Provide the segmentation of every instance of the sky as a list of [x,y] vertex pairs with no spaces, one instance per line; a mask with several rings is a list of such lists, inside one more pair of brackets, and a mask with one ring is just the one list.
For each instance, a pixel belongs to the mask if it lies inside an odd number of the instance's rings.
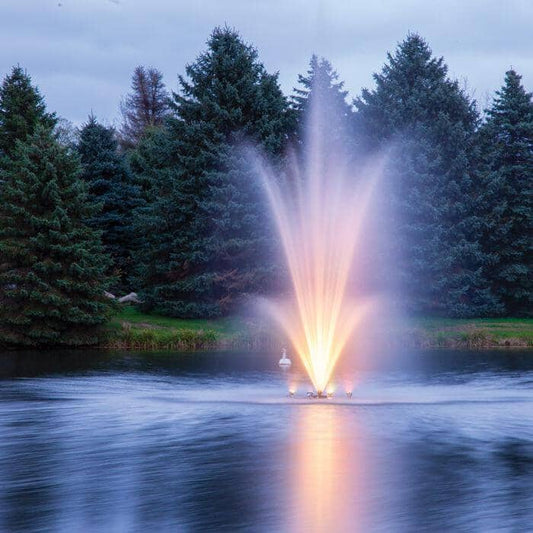
[[352,97],[358,96],[362,87],[373,87],[372,74],[380,70],[387,56],[409,32],[417,32],[427,40],[436,56],[444,56],[451,77],[458,79],[484,108],[496,90],[501,87],[505,71],[512,67],[523,75],[523,83],[529,91],[533,90],[533,1],[525,0],[297,0],[0,0],[0,77],[4,77],[16,63],[24,66],[44,95],[48,108],[76,124],[83,123],[91,111],[104,123],[119,125],[119,101],[129,90],[133,69],[138,65],[152,66],[162,70],[167,87],[174,90],[178,88],[177,76],[204,50],[210,33],[215,26],[226,24],[237,29],[245,41],[257,47],[260,59],[270,73],[278,71],[282,88],[288,95],[297,83],[298,74],[306,71],[310,56],[315,53],[330,60]]

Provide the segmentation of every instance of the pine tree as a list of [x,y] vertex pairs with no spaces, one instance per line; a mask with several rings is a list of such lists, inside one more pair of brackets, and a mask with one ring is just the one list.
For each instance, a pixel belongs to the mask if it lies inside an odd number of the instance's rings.
[[367,149],[390,148],[391,156],[387,173],[390,179],[390,205],[395,217],[391,226],[391,242],[397,246],[394,267],[400,273],[401,283],[411,309],[421,311],[433,311],[455,316],[483,315],[497,311],[498,307],[483,274],[487,259],[479,243],[482,225],[479,185],[473,180],[472,157],[474,134],[479,120],[474,104],[459,87],[457,82],[449,80],[443,58],[434,58],[427,43],[418,35],[410,34],[399,46],[394,54],[388,54],[388,61],[380,73],[373,75],[377,86],[372,91],[365,89],[355,103],[357,109],[356,120],[359,143]]
[[533,285],[531,275],[533,268],[533,218],[532,195],[533,171],[533,107],[532,94],[526,92],[521,82],[521,77],[512,69],[505,74],[505,84],[497,93],[491,108],[487,112],[487,119],[480,132],[483,163],[482,175],[487,193],[488,212],[487,217],[487,230],[483,240],[484,247],[493,257],[489,270],[489,278],[494,292],[504,304],[506,313],[514,316],[531,314],[533,307]]
[[96,343],[98,339],[98,327],[104,322],[108,305],[104,292],[106,288],[105,273],[109,262],[103,252],[98,232],[86,226],[85,220],[93,215],[94,208],[89,203],[83,182],[79,178],[79,161],[71,152],[59,145],[49,129],[37,125],[34,133],[23,143],[18,141],[7,169],[1,172],[5,179],[4,199],[0,207],[0,341],[6,345],[46,346],[53,345],[83,345]]
[[0,88],[0,157],[9,157],[15,148],[17,140],[24,141],[28,135],[32,134],[38,124],[52,129],[55,125],[57,120],[55,114],[47,112],[43,99],[37,88],[32,85],[30,76],[19,66],[14,66],[9,76],[5,77]]
[[248,294],[265,291],[273,283],[272,230],[265,201],[256,178],[239,147],[244,143],[256,143],[268,155],[275,158],[280,154],[288,133],[288,107],[275,75],[268,74],[258,59],[257,50],[243,42],[236,31],[226,28],[216,28],[210,37],[207,51],[185,69],[189,80],[180,77],[181,91],[174,95],[175,118],[169,119],[167,127],[169,162],[157,175],[158,199],[144,215],[142,224],[147,230],[144,275],[144,298],[147,305],[161,312],[177,316],[214,316],[231,311]]
[[169,134],[169,130],[164,123],[163,125],[149,129],[134,148],[127,153],[128,164],[133,176],[135,185],[139,187],[142,199],[144,203],[150,203],[156,199],[158,185],[160,181],[160,174],[169,171],[169,163],[172,158],[172,152],[176,149],[173,140]]
[[325,138],[338,147],[352,145],[353,110],[346,100],[348,93],[344,88],[344,82],[339,81],[339,76],[328,60],[312,55],[306,75],[299,75],[298,80],[300,87],[293,89],[295,93],[292,97],[292,107],[295,111],[300,136],[301,138],[306,130],[306,124],[314,112],[313,120],[318,126],[327,130]]
[[92,114],[81,130],[78,147],[83,171],[81,177],[87,183],[89,198],[93,203],[101,205],[101,210],[87,221],[91,226],[102,232],[102,240],[106,251],[113,260],[113,275],[116,280],[111,290],[128,290],[132,266],[132,249],[135,245],[135,241],[132,224],[133,211],[141,205],[140,189],[133,184],[133,178],[127,166],[123,155],[119,154],[114,130],[101,125]]
[[123,121],[120,133],[121,145],[125,148],[135,147],[149,129],[153,127],[161,126],[169,110],[169,96],[164,85],[162,73],[154,68],[146,68],[138,65],[134,71],[132,78],[131,91],[121,104],[121,110]]

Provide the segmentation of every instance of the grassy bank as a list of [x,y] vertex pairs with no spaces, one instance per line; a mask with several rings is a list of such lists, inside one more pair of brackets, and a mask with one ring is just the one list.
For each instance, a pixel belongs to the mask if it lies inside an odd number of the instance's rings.
[[[164,349],[180,350],[261,349],[278,348],[287,341],[265,324],[234,317],[212,320],[193,319],[189,320],[171,318],[143,313],[128,305],[117,312],[108,325],[106,339],[102,346],[106,348],[147,350]],[[452,319],[422,317],[384,325],[375,330],[379,341],[391,346],[429,348],[437,347],[462,348],[515,347],[533,347],[533,319],[502,318],[498,319]]]
[[121,309],[112,319],[108,325],[106,339],[101,346],[106,348],[152,350],[156,349],[195,350],[247,349],[252,350],[268,348],[272,346],[279,346],[282,341],[262,324],[233,317],[223,318],[214,320],[200,319],[179,319],[143,313],[130,305]]
[[461,348],[518,347],[533,347],[533,319],[517,318],[450,319],[446,318],[420,317],[405,322],[397,327],[397,331],[391,332],[391,338],[396,338],[403,345],[426,348],[439,347]]

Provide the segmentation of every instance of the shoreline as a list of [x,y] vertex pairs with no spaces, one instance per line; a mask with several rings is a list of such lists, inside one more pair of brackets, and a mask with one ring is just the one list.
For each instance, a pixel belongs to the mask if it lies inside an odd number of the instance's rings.
[[[93,345],[34,347],[30,346],[10,347],[0,345],[0,350],[14,351],[38,349],[43,348],[47,350],[60,349],[74,350],[95,349],[99,351],[157,351],[206,352],[241,351],[260,352],[265,351],[280,352],[283,347],[291,344],[285,335],[270,323],[260,318],[234,316],[216,319],[181,319],[144,313],[129,305],[118,309],[100,331],[99,342]],[[358,350],[423,350],[427,349],[494,350],[533,350],[533,318],[458,319],[440,318],[425,316],[393,321],[378,317],[365,327],[361,327],[356,339]]]
[[[204,351],[248,350],[253,351],[280,350],[282,346],[290,344],[285,336],[266,322],[235,317],[228,317],[214,320],[200,319],[178,319],[142,313],[129,305],[120,310],[109,323],[105,339],[98,345],[98,349],[115,350],[159,350]],[[431,349],[435,348],[462,349],[507,349],[512,348],[533,349],[533,318],[459,319],[420,317],[390,324],[385,322],[365,335],[364,344],[371,347],[378,346],[393,349]]]
[[[195,353],[196,352],[216,352],[238,351],[263,352],[269,350],[270,346],[256,343],[252,346],[226,340],[210,344],[204,344],[200,343],[192,347],[186,343],[148,342],[150,343],[116,341],[106,342],[90,346],[81,346],[75,347],[61,346],[57,348],[74,349],[95,349],[101,351],[174,351]],[[387,343],[383,348],[395,349],[440,350],[454,349],[478,351],[483,350],[499,350],[503,351],[524,350],[533,350],[533,346],[522,339],[517,339],[511,343],[505,344],[494,341],[486,341],[482,343],[473,343],[466,341],[449,342],[445,344],[429,341],[418,343],[409,342],[405,343]],[[280,342],[274,349],[279,351]],[[21,349],[30,349],[26,347]]]

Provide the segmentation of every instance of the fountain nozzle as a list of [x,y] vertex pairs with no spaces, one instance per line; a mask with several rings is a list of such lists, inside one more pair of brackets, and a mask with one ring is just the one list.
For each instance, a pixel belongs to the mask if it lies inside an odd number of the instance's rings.
[[307,398],[312,399],[328,399],[332,397],[332,393],[328,393],[323,391],[317,391],[317,393],[311,392],[311,391],[306,394]]

